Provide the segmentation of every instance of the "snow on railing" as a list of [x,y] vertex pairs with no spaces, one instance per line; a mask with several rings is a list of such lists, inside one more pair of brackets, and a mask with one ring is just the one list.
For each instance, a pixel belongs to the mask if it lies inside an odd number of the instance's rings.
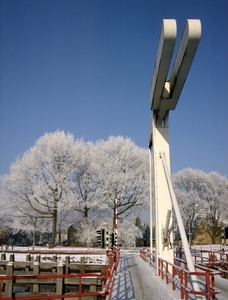
[[[216,294],[221,292],[215,289],[215,285],[214,276],[221,273],[207,269],[203,271],[199,271],[191,272],[186,268],[186,261],[178,258],[177,259],[176,263],[171,263],[160,258],[158,260],[158,276],[160,276],[162,280],[165,279],[166,284],[172,283],[172,290],[176,290],[177,286],[180,290],[180,298],[183,299],[188,300],[190,294],[201,296],[205,296],[207,300],[211,299],[215,299]],[[192,275],[196,276],[200,276],[204,278],[204,282],[198,282],[202,287],[200,291],[192,289],[189,283]],[[144,249],[145,250],[140,250],[140,257],[146,262],[152,264],[155,258],[155,254],[150,254],[148,250]],[[169,272],[171,266],[172,273]]]

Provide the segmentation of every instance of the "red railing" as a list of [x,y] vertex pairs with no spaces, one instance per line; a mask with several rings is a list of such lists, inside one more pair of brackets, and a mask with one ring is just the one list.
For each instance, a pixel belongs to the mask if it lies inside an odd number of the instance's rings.
[[196,249],[198,250],[193,250],[192,253],[194,260],[195,264],[200,268],[200,264],[203,265],[207,266],[208,268],[212,268],[217,269],[220,273],[222,277],[228,279],[228,254],[224,252],[224,249],[220,249],[219,251],[210,250],[206,250]]
[[[109,249],[107,255],[109,259],[109,264],[104,272],[90,273],[65,274],[58,274],[36,275],[16,275],[10,276],[0,275],[0,299],[9,300],[17,299],[24,300],[30,300],[53,299],[68,299],[77,297],[81,300],[85,297],[92,296],[100,296],[101,300],[107,299],[111,299],[114,282],[114,275],[117,270],[119,262],[120,256],[120,252],[119,248]],[[5,283],[10,279],[13,289],[13,282],[23,280],[34,280],[38,283],[40,279],[46,279],[50,280],[57,279],[64,280],[64,278],[77,278],[79,282],[78,285],[78,293],[58,294],[52,294],[51,292],[47,295],[38,295],[36,294],[18,298],[14,296],[5,298],[3,298],[3,293],[2,288]],[[87,277],[98,278],[101,280],[101,286],[102,290],[95,292],[82,292],[82,280]]]
[[140,250],[140,257],[145,261],[149,262],[151,264],[149,265],[155,264],[156,260],[155,252],[154,250],[152,254],[149,249],[143,249],[145,250]]
[[[186,263],[184,260],[178,259],[173,263],[171,263],[162,259],[158,258],[158,274],[161,278],[166,280],[166,284],[172,283],[172,290],[176,290],[177,286],[180,289],[181,299],[189,300],[189,294],[199,295],[204,296],[208,299],[215,299],[216,294],[220,293],[220,291],[216,290],[215,287],[214,275],[219,274],[219,272],[213,272],[209,269],[205,270],[206,271],[191,272],[186,269]],[[197,291],[192,289],[189,285],[190,281],[190,277],[194,275],[196,276],[200,276],[203,278],[201,283],[204,287],[203,291]],[[148,250],[140,250],[140,256],[143,260],[149,262],[151,265],[155,260],[155,254],[150,254]],[[169,271],[171,268],[172,272]]]

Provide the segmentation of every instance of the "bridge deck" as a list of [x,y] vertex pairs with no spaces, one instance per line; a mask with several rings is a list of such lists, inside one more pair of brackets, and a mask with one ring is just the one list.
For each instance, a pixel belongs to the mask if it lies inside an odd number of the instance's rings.
[[[143,261],[139,256],[138,252],[136,253],[122,252],[120,259],[119,267],[115,277],[115,283],[112,295],[112,300],[169,300],[180,299],[180,292],[178,288],[174,292],[172,289],[171,284],[167,285],[160,279],[162,278],[156,276],[156,272],[153,266],[150,266],[149,263]],[[215,280],[216,288],[222,291],[220,294],[216,295],[216,300],[227,300],[228,290],[227,280],[226,280],[216,275]],[[189,299],[195,299],[194,296],[189,295]]]

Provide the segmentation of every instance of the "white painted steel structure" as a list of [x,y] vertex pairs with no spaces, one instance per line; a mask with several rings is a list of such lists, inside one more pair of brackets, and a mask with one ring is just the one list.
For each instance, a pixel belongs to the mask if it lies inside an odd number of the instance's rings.
[[[153,111],[151,128],[149,140],[150,156],[153,154],[153,178],[154,180],[153,191],[155,207],[156,238],[156,249],[157,257],[173,262],[173,251],[172,244],[173,240],[172,229],[172,217],[169,216],[173,206],[175,210],[178,221],[179,228],[183,228],[183,223],[179,212],[179,208],[175,199],[171,191],[170,186],[171,182],[167,176],[170,177],[170,159],[169,146],[168,125],[169,111],[175,109],[194,57],[201,37],[201,24],[200,20],[187,20],[185,26],[174,63],[170,73],[169,71],[176,40],[177,29],[175,20],[163,20],[161,29],[156,61],[155,62],[150,92],[151,104],[151,110]],[[186,232],[182,232],[182,241],[184,241],[185,254],[188,256],[189,265],[189,270],[193,271],[194,266],[192,262],[188,244],[186,244],[184,236]],[[150,209],[151,214],[150,221],[151,232],[152,230],[152,209]],[[152,196],[150,200],[152,208]],[[168,80],[168,73],[170,76]]]

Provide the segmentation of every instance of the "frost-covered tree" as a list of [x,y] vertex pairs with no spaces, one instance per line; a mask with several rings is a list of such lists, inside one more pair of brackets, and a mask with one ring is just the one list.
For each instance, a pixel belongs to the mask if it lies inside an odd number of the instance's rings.
[[118,218],[124,218],[131,213],[134,212],[138,213],[142,207],[148,205],[149,199],[149,175],[148,152],[144,149],[137,147],[130,138],[124,138],[121,136],[115,137],[111,136],[107,141],[98,141],[94,150],[95,159],[97,166],[97,171],[99,178],[99,196],[102,201],[102,205],[112,210],[113,214],[113,222],[114,224],[115,196],[118,200]]
[[70,177],[73,172],[80,164],[80,150],[74,143],[74,137],[70,134],[66,134],[62,131],[57,131],[53,133],[47,133],[38,140],[33,147],[24,154],[22,158],[18,158],[15,163],[11,166],[9,175],[5,175],[2,179],[2,196],[5,202],[8,203],[8,209],[11,209],[12,214],[21,208],[21,214],[27,216],[30,210],[32,216],[44,218],[51,218],[52,222],[52,235],[51,246],[55,246],[56,231],[58,214],[58,210],[64,210],[69,209],[70,204],[67,200],[69,196],[69,187]]
[[212,244],[216,242],[216,237],[220,234],[221,228],[221,224],[223,221],[228,219],[228,179],[224,176],[222,176],[216,172],[210,172],[206,177],[207,188],[205,189],[204,198],[204,204],[205,224],[207,231],[211,238]]
[[137,215],[135,223],[135,227],[136,225],[140,230],[142,227],[141,217],[138,215]]
[[3,244],[5,239],[6,233],[5,229],[1,223],[0,226],[0,243]]
[[131,213],[138,214],[141,207],[148,205],[149,183],[148,152],[136,146],[129,138],[117,137],[111,137],[106,141],[99,141],[95,143],[86,143],[81,140],[74,141],[74,137],[61,131],[57,131],[53,133],[47,133],[38,140],[33,147],[26,152],[11,165],[9,174],[1,177],[1,195],[0,202],[3,203],[9,217],[7,222],[16,229],[21,227],[35,231],[39,231],[44,221],[52,226],[52,235],[51,246],[55,245],[56,234],[71,224],[81,215],[87,227],[98,224],[102,225],[102,220],[107,222],[114,217],[114,198],[118,196],[118,214],[120,219],[126,217]]
[[98,176],[97,170],[94,163],[94,144],[90,143],[85,143],[81,140],[77,141],[76,140],[76,144],[80,143],[82,148],[80,159],[80,165],[75,170],[71,176],[71,181],[70,188],[72,192],[71,194],[72,198],[71,201],[72,205],[72,209],[76,211],[81,214],[84,219],[89,218],[89,211],[95,207],[99,207],[99,197],[97,196],[98,184],[97,180]]
[[221,222],[228,218],[228,182],[227,178],[222,176],[216,172],[212,172],[207,174],[199,170],[194,170],[189,168],[181,171],[173,175],[172,178],[174,188],[180,208],[183,220],[189,231],[194,233],[193,227],[195,227],[202,223],[206,226],[207,231],[211,238],[213,243],[215,243],[216,237],[220,234]]
[[145,230],[143,234],[144,246],[148,247],[149,245],[150,247],[150,229],[149,225],[146,225]]
[[76,235],[76,239],[83,245],[88,246],[92,246],[95,244],[96,240],[96,229],[95,231],[96,225],[95,220],[92,218],[87,219],[83,218],[80,223],[80,227],[77,232]]
[[[183,221],[185,225],[189,232],[194,233],[193,230],[201,221],[204,213],[204,195],[206,187],[205,178],[205,173],[199,170],[195,170],[190,168],[187,168],[173,175],[172,176],[172,181],[175,192],[178,202],[182,216]],[[190,236],[190,245],[192,236]]]
[[121,243],[124,247],[135,246],[136,242],[135,243],[136,238],[141,238],[142,236],[142,232],[135,224],[135,218],[128,218],[126,219],[125,219],[120,222],[118,230],[119,234],[119,243]]

